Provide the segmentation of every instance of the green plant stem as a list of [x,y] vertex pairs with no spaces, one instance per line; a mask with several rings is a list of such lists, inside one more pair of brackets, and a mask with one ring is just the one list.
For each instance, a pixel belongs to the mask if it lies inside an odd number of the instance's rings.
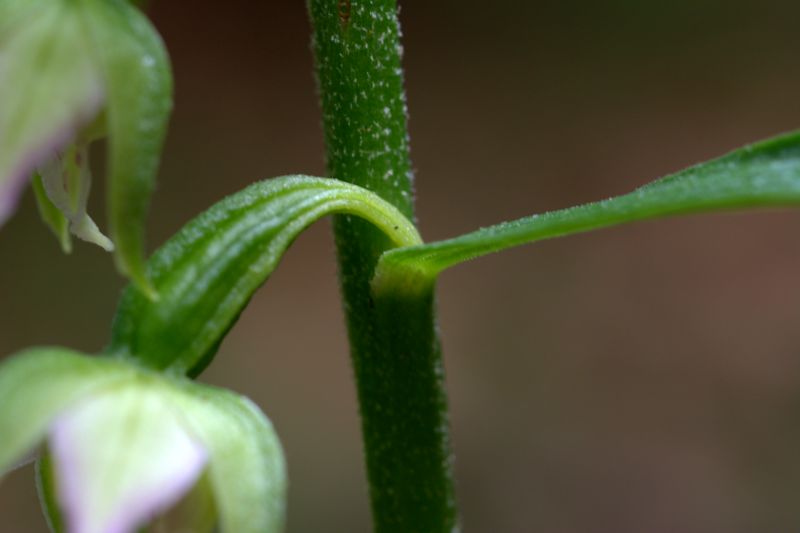
[[[340,274],[359,401],[375,531],[379,533],[450,533],[456,526],[446,404],[441,355],[436,332],[433,286],[427,283],[408,291],[396,284],[373,294],[369,285],[379,256],[390,247],[385,237],[364,222],[346,215],[334,219]],[[396,1],[392,0],[308,0],[322,106],[329,173],[332,178],[345,180],[373,191],[397,207],[405,216],[412,217],[412,178],[409,154]]]

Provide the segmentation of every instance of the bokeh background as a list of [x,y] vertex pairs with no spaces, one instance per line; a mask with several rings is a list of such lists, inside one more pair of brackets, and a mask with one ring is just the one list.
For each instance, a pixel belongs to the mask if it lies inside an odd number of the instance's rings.
[[[651,222],[543,243],[477,261],[445,273],[439,285],[440,322],[446,357],[459,495],[466,532],[791,532],[800,526],[800,245],[800,211],[717,215]],[[800,127],[799,6],[796,1],[679,0],[469,1],[401,2],[419,220],[425,239],[444,238],[495,222],[613,195],[750,141]],[[324,154],[304,3],[298,0],[154,1],[149,9],[172,54],[176,79],[176,106],[149,226],[149,242],[154,248],[199,211],[254,180],[290,173],[324,174]],[[241,318],[203,379],[250,395],[274,421],[285,445],[290,471],[289,532],[370,530],[357,414],[328,221],[304,233]],[[0,238],[0,358],[30,345],[57,344],[95,352],[105,344],[114,307],[124,283],[101,250],[82,244],[67,258],[39,221],[30,192]],[[0,531],[44,532],[35,501],[31,469],[25,467],[0,484]],[[93,203],[102,220],[103,180],[98,178]]]

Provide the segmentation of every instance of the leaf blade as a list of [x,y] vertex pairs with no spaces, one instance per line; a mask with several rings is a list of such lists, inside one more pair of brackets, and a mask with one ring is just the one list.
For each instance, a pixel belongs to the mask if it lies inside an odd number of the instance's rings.
[[285,250],[306,227],[326,214],[343,213],[357,215],[375,224],[399,247],[421,242],[415,227],[392,205],[362,188],[339,181],[305,176],[287,176],[255,184],[221,201],[191,222],[157,251],[148,263],[148,274],[160,296],[158,302],[151,301],[133,287],[129,287],[121,300],[112,330],[110,352],[135,358],[146,365],[159,369],[170,368],[178,373],[196,375],[208,364],[223,336],[232,325],[254,292],[277,266]]
[[601,201],[506,222],[451,239],[387,252],[381,258],[374,283],[378,285],[405,272],[412,271],[425,278],[432,279],[445,269],[469,260],[516,246],[630,222],[684,214],[759,207],[787,207],[800,205],[800,132],[794,132],[741,148],[721,157],[660,179],[624,195]]

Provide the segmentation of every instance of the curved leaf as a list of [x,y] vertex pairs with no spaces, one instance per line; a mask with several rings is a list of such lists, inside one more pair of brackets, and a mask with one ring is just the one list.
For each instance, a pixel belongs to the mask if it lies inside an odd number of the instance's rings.
[[108,171],[109,177],[108,195],[111,238],[115,245],[118,267],[144,290],[154,296],[144,273],[144,229],[147,208],[157,172],[168,121],[172,106],[172,78],[168,56],[158,34],[143,14],[125,0],[84,0],[88,8],[84,13],[105,82],[107,102],[106,106],[109,149]]
[[739,149],[723,157],[700,164],[654,182],[625,195],[585,205],[528,217],[486,228],[453,239],[389,251],[382,256],[373,285],[378,287],[383,283],[397,283],[411,276],[431,280],[445,269],[471,259],[509,248],[542,240],[640,220],[700,212],[761,207],[776,207],[800,205],[800,131]]
[[191,383],[184,388],[187,397],[182,401],[180,411],[184,424],[203,445],[209,454],[208,477],[214,494],[220,528],[223,533],[278,533],[283,530],[285,518],[286,483],[286,468],[282,449],[271,423],[251,401],[225,390]]
[[93,358],[60,348],[37,348],[18,354],[0,365],[0,475],[43,438],[50,423],[66,406],[98,388],[131,376],[131,367],[107,358]]
[[301,231],[321,217],[333,213],[344,213],[359,216],[376,225],[399,247],[421,243],[416,229],[396,208],[364,189],[338,181],[300,176],[273,179],[256,184],[218,203],[186,226],[160,249],[148,263],[148,275],[159,295],[159,301],[153,302],[134,287],[129,287],[123,296],[114,322],[110,352],[133,357],[152,367],[196,375],[208,364],[222,338],[247,303],[251,295],[271,274],[286,249]]

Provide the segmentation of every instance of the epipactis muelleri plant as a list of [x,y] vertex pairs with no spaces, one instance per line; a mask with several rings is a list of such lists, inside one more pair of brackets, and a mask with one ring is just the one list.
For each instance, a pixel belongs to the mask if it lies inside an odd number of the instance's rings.
[[[278,532],[284,524],[286,475],[282,451],[270,423],[253,404],[235,393],[195,383],[256,289],[265,282],[294,238],[317,219],[334,213],[361,411],[375,530],[381,533],[449,533],[457,528],[441,358],[435,327],[434,288],[439,273],[464,261],[523,244],[628,222],[688,213],[757,207],[785,207],[800,204],[800,133],[792,133],[755,144],[656,181],[623,196],[501,224],[441,242],[424,243],[411,220],[408,146],[396,6],[393,0],[313,0],[309,2],[331,175],[337,179],[289,176],[257,183],[221,201],[188,224],[144,263],[142,242],[144,214],[157,167],[171,104],[171,78],[167,55],[157,34],[137,8],[122,0],[0,0],[0,223],[11,214],[25,182],[31,179],[42,215],[68,251],[70,233],[116,251],[119,267],[133,280],[122,296],[107,349],[93,357],[62,348],[35,348],[13,356],[0,366],[0,473],[35,453],[41,498],[52,529],[77,533],[127,533],[156,520],[179,531]],[[85,213],[89,183],[87,145],[104,137],[109,144],[109,239]]]

